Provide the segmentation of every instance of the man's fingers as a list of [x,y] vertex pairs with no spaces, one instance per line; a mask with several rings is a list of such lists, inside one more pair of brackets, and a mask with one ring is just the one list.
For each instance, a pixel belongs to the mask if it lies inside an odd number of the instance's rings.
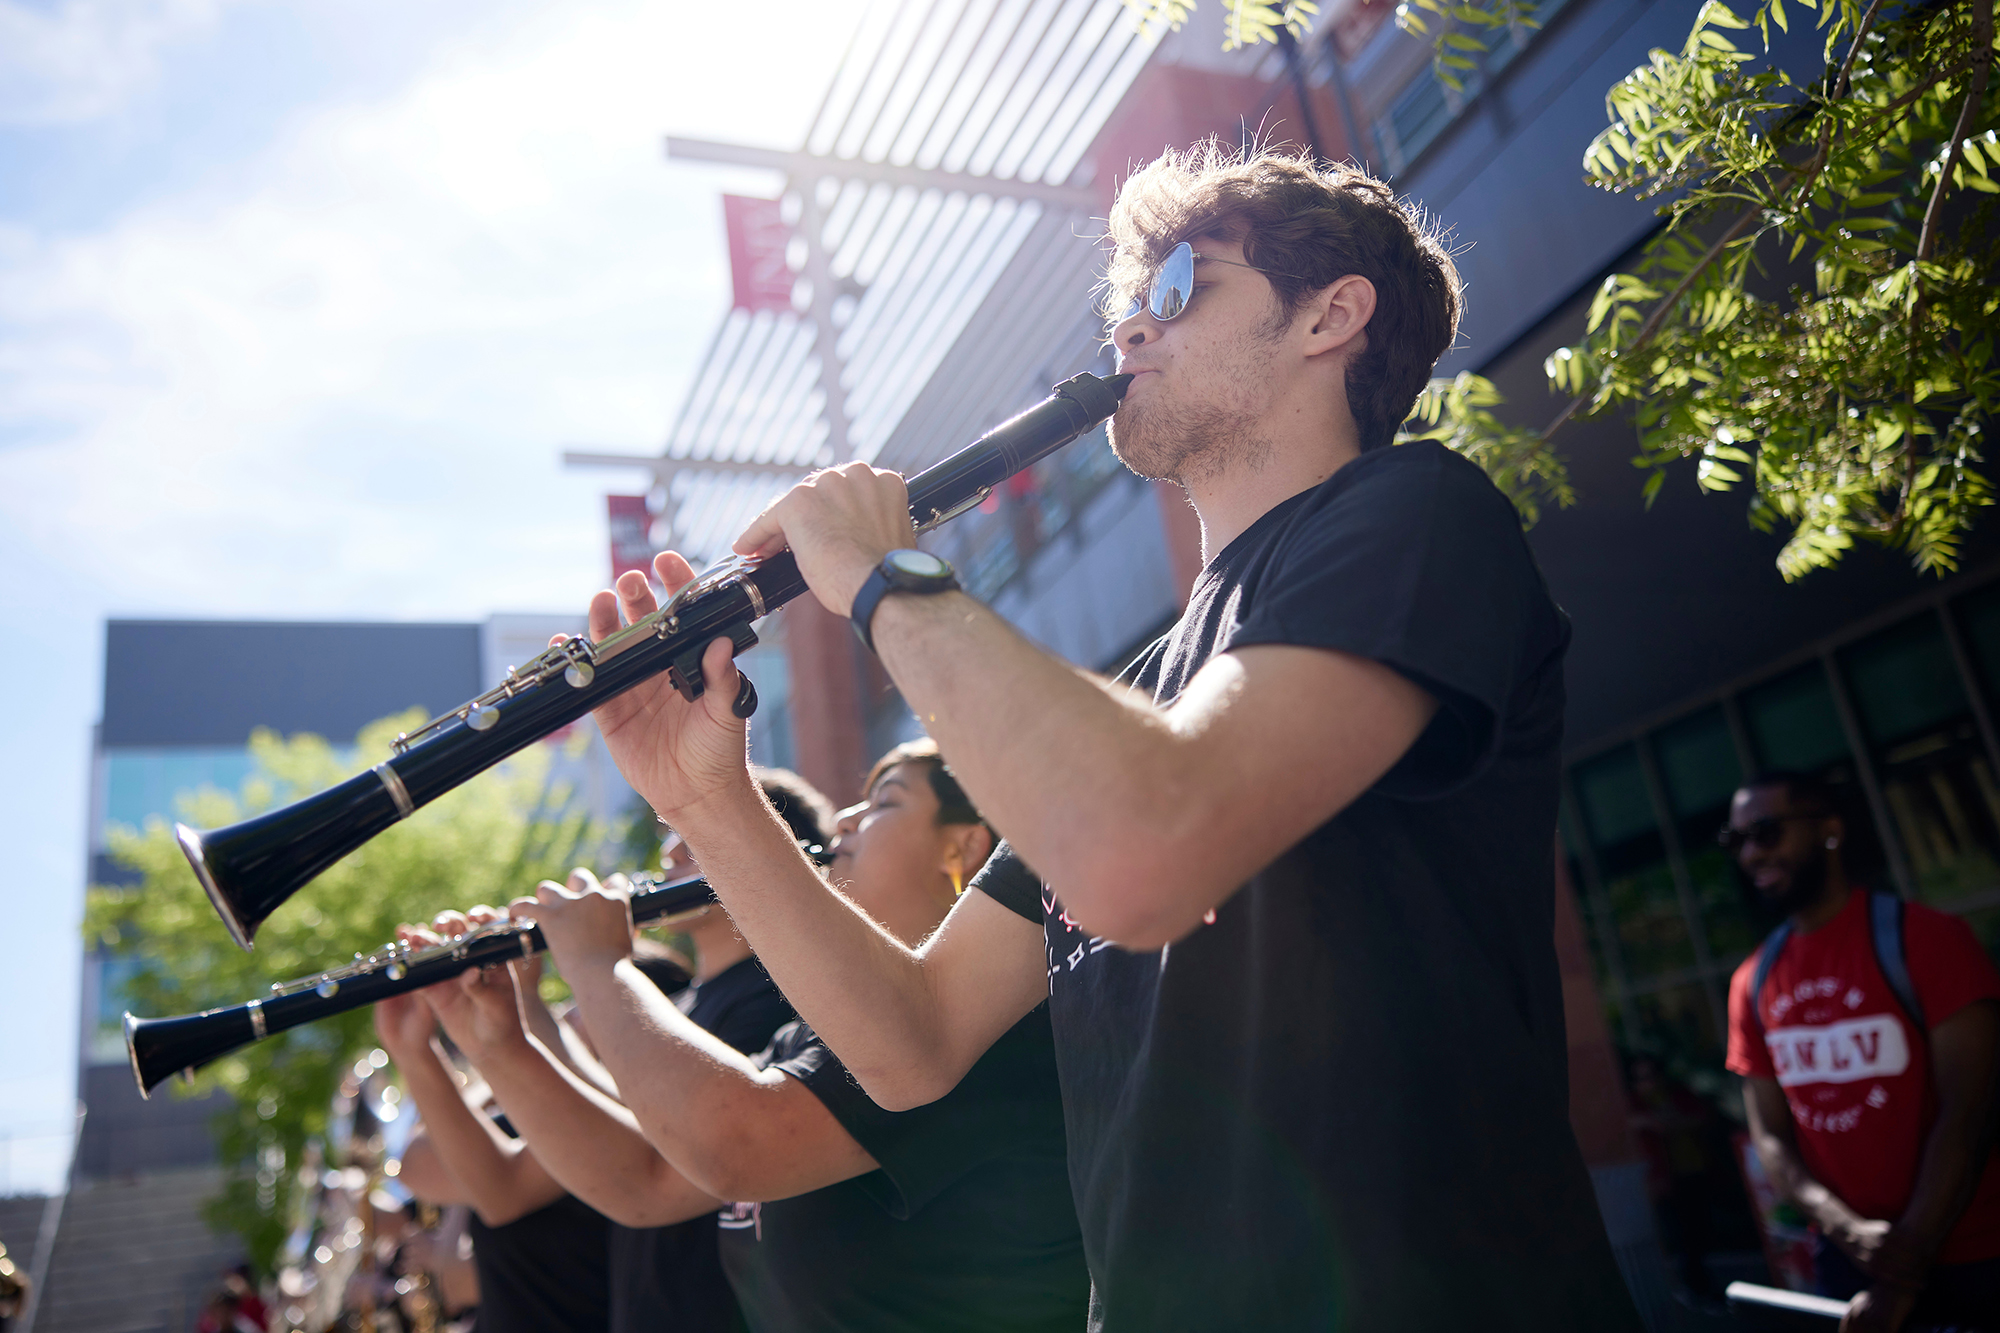
[[606,590],[594,594],[588,607],[588,630],[591,643],[600,642],[620,629],[618,598],[614,592]]
[[569,889],[573,894],[580,895],[602,891],[603,887],[594,874],[586,867],[577,867],[570,872],[568,878]]
[[533,922],[536,918],[536,909],[540,904],[536,898],[531,896],[514,899],[509,905],[509,917],[516,922]]
[[670,597],[696,576],[690,561],[676,551],[668,550],[659,553],[654,557],[653,566],[657,576]]
[[658,609],[658,603],[650,583],[642,572],[631,570],[621,575],[615,585],[621,613],[627,624],[634,623]]
[[769,556],[784,548],[785,542],[784,532],[776,511],[783,497],[769,505],[739,536],[731,547],[736,553],[748,556]]
[[478,904],[466,909],[465,916],[469,923],[476,926],[488,924],[502,918],[504,914],[488,904]]
[[466,934],[470,929],[470,922],[464,913],[453,909],[438,913],[433,922],[433,928],[440,937],[450,938]]
[[702,702],[712,710],[712,715],[729,726],[741,728],[746,720],[733,714],[732,703],[737,697],[740,687],[739,673],[734,664],[734,645],[726,634],[712,641],[704,651],[702,662],[705,689]]

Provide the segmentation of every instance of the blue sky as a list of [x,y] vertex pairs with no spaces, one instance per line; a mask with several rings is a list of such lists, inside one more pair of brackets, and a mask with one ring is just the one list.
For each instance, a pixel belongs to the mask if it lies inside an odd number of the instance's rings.
[[666,133],[796,147],[859,15],[859,0],[773,0],[750,23],[710,4],[435,0],[0,0],[0,632],[11,646],[0,669],[0,845],[7,849],[7,929],[0,969],[8,1074],[0,1089],[0,1192],[46,1187],[58,1158],[54,1139],[73,1097],[79,916],[85,860],[89,730],[97,714],[103,619],[110,616],[475,619],[496,611],[576,610],[607,577],[602,493],[635,488],[640,477],[562,470],[563,447],[654,452],[728,297],[719,192],[770,193],[772,177],[663,162]]

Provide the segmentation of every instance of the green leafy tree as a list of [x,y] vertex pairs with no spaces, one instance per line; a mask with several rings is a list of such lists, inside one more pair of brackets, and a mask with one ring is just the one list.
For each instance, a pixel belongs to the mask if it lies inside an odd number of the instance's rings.
[[[245,953],[232,944],[163,821],[113,833],[112,852],[143,877],[136,886],[90,890],[85,918],[86,937],[137,960],[127,993],[141,1015],[173,1015],[244,1002],[276,982],[336,967],[389,941],[399,921],[424,920],[445,907],[505,902],[612,843],[613,834],[566,810],[567,792],[548,781],[548,755],[537,746],[448,794],[347,857],[272,914],[259,931],[255,952]],[[221,1089],[231,1098],[213,1122],[221,1159],[229,1171],[222,1193],[208,1205],[210,1222],[243,1238],[257,1264],[269,1267],[299,1212],[301,1166],[316,1160],[308,1146],[323,1142],[334,1097],[350,1068],[376,1045],[365,1007],[274,1036],[209,1065],[181,1095]],[[183,800],[186,817],[203,828],[221,826],[323,789],[357,772],[368,760],[346,762],[320,737],[259,732],[251,739],[256,775],[235,795],[208,789]],[[424,720],[413,713],[376,722],[360,733],[355,755],[383,755],[394,735]]]
[[[1545,364],[1551,387],[1570,401],[1538,432],[1502,424],[1493,388],[1473,375],[1434,384],[1419,403],[1415,438],[1439,438],[1483,461],[1531,520],[1543,501],[1570,502],[1565,470],[1550,441],[1570,419],[1628,412],[1637,424],[1648,503],[1676,460],[1694,458],[1697,485],[1715,492],[1751,481],[1753,524],[1790,533],[1776,563],[1787,579],[1833,564],[1860,539],[1908,552],[1921,570],[1954,569],[1964,536],[1993,495],[1983,468],[1983,435],[2000,393],[1993,352],[2000,247],[1989,201],[2000,156],[1988,83],[1995,48],[1991,0],[1887,6],[1883,0],[1797,0],[1818,15],[1827,67],[1804,83],[1756,60],[1732,35],[1754,30],[1765,45],[1799,15],[1770,0],[1746,18],[1707,0],[1680,52],[1657,51],[1606,95],[1610,122],[1583,155],[1588,178],[1603,189],[1661,200],[1667,223],[1631,270],[1610,275],[1594,297],[1583,343],[1559,349]],[[1812,276],[1773,296],[1769,273],[1806,262]]]
[[[1982,451],[2000,387],[1994,356],[2000,238],[1988,196],[2000,194],[2000,122],[1989,87],[1995,48],[1993,0],[1766,0],[1744,18],[1719,0],[1705,0],[1680,51],[1658,50],[1606,93],[1609,124],[1582,153],[1587,181],[1608,191],[1657,200],[1666,223],[1629,271],[1612,274],[1594,296],[1583,342],[1557,350],[1544,369],[1566,405],[1540,430],[1511,421],[1493,384],[1471,373],[1431,384],[1402,439],[1437,439],[1481,462],[1531,524],[1546,505],[1575,501],[1556,436],[1570,420],[1629,413],[1638,428],[1644,499],[1651,504],[1675,461],[1696,459],[1695,482],[1707,492],[1752,485],[1751,523],[1790,534],[1776,561],[1786,579],[1834,564],[1860,540],[1907,552],[1919,569],[1940,573],[1955,568],[1965,535],[1994,496]],[[1435,76],[1455,89],[1501,30],[1535,26],[1532,0],[1408,0],[1396,10],[1402,28],[1433,43]],[[1228,0],[1230,47],[1301,32],[1311,5]],[[1821,37],[1824,68],[1807,80],[1758,62],[1773,36],[1810,17]],[[1191,0],[1126,0],[1142,20],[1180,25]]]

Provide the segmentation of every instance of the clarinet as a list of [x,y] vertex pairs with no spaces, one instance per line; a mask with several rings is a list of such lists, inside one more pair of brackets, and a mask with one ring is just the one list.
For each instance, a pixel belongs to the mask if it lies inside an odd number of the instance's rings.
[[[573,637],[514,670],[493,689],[395,739],[390,759],[320,794],[220,830],[198,831],[177,823],[176,838],[233,939],[247,951],[268,914],[334,863],[422,806],[662,671],[690,702],[703,693],[702,654],[711,642],[726,635],[739,653],[758,642],[752,623],[807,590],[791,551],[760,561],[737,557],[720,563],[682,588],[659,610],[597,643]],[[979,504],[996,485],[1106,420],[1116,411],[1131,377],[1123,374],[1101,379],[1085,372],[1059,384],[1050,396],[910,481],[912,523],[919,534]],[[734,707],[741,717],[754,711],[756,694],[746,678]]]
[[[122,1024],[131,1067],[143,1099],[161,1082],[178,1071],[191,1078],[194,1071],[242,1047],[278,1033],[448,979],[473,968],[493,966],[544,951],[546,944],[538,926],[501,919],[479,926],[464,935],[421,950],[395,941],[346,965],[271,986],[268,994],[240,1004],[182,1016],[144,1019],[125,1012]],[[696,875],[669,880],[634,876],[630,911],[636,924],[683,914],[716,901],[706,880]],[[831,858],[820,846],[803,847],[807,856],[823,865]]]

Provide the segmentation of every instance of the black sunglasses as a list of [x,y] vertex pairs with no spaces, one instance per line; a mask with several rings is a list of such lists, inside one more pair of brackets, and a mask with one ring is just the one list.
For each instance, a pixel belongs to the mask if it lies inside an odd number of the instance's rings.
[[1784,824],[1799,821],[1815,821],[1828,817],[1818,812],[1759,818],[1741,830],[1727,824],[1717,832],[1717,843],[1733,855],[1739,854],[1746,844],[1753,845],[1761,850],[1769,850],[1777,846],[1782,839]]

